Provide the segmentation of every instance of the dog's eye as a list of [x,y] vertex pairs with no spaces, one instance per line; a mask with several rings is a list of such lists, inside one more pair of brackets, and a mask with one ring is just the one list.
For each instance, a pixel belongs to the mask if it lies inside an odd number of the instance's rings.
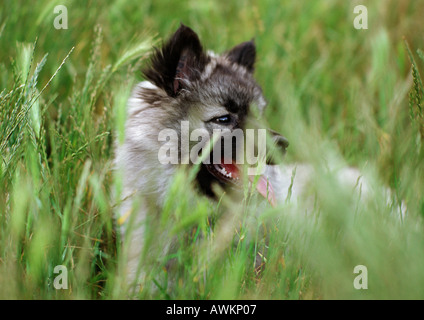
[[216,123],[219,124],[230,124],[232,121],[232,119],[230,115],[224,115],[226,116],[217,117],[211,120],[211,121]]

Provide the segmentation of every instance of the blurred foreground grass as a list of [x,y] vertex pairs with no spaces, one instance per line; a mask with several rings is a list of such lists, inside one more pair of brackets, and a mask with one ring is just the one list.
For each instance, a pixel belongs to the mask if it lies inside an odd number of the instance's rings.
[[[120,247],[113,223],[114,203],[111,194],[121,183],[112,176],[113,138],[119,139],[125,119],[125,103],[151,47],[160,36],[167,37],[182,22],[196,30],[207,48],[220,52],[254,36],[258,51],[256,76],[269,102],[266,116],[270,126],[284,134],[291,143],[285,162],[310,162],[318,169],[324,168],[326,161],[357,166],[369,174],[374,186],[388,185],[407,206],[407,214],[403,218],[377,194],[370,201],[360,202],[330,174],[323,173],[311,187],[315,194],[316,210],[304,216],[305,207],[286,205],[275,208],[233,205],[233,214],[211,230],[206,217],[217,211],[203,199],[194,199],[178,186],[186,183],[178,176],[168,198],[163,214],[164,227],[180,237],[182,246],[171,258],[177,258],[176,281],[171,291],[166,284],[167,275],[160,264],[148,274],[158,289],[151,291],[147,286],[140,294],[140,298],[223,299],[247,298],[268,299],[339,299],[424,298],[424,223],[423,85],[419,75],[424,69],[422,23],[423,1],[367,1],[369,30],[353,29],[355,2],[330,1],[125,1],[39,1],[35,2],[3,0],[0,11],[0,299],[92,299],[126,298],[121,267],[126,252]],[[355,265],[365,265],[368,269],[368,290],[356,290],[353,286]],[[68,8],[68,30],[54,29],[54,6],[61,4]],[[68,268],[68,290],[56,290],[53,285],[57,264]],[[265,251],[260,276],[255,269],[255,256]],[[205,236],[189,232],[197,225]]]

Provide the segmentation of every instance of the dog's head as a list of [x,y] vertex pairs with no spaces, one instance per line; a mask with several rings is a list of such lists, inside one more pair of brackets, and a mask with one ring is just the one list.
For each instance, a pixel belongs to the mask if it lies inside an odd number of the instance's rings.
[[[226,135],[230,137],[230,149],[227,143],[217,151],[216,144],[208,156],[204,157],[197,176],[197,181],[202,191],[210,196],[214,196],[213,184],[217,183],[224,187],[240,185],[241,172],[237,156],[240,152],[238,147],[236,133],[241,133],[243,140],[245,129],[252,124],[252,113],[261,114],[266,105],[261,89],[254,79],[253,74],[256,55],[256,49],[253,41],[244,42],[219,56],[204,50],[196,33],[182,24],[172,37],[160,48],[154,52],[150,64],[143,72],[145,77],[158,88],[162,90],[161,103],[157,101],[151,101],[152,107],[158,107],[166,101],[168,122],[169,126],[175,128],[175,124],[185,120],[189,127],[189,137],[179,130],[178,135],[179,140],[178,155],[180,162],[184,157],[184,138],[189,138],[195,129],[200,129],[212,138],[215,132],[222,132],[219,140],[224,141]],[[197,145],[197,156],[203,151],[207,141],[201,138],[199,142],[190,140],[187,154],[192,155],[193,148]],[[271,132],[272,140],[284,151],[288,144],[287,140],[275,132]],[[258,190],[267,197],[272,191],[266,180],[260,178],[258,184]],[[158,99],[153,95],[149,95],[152,100]]]

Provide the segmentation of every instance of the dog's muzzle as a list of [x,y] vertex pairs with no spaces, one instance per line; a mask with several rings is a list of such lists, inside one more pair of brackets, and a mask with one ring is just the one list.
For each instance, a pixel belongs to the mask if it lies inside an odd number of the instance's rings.
[[287,149],[289,145],[289,141],[283,136],[277,132],[273,130],[269,129],[267,129],[268,133],[270,136],[273,143],[272,147],[268,150],[266,158],[266,163],[269,165],[275,165],[282,156],[286,153],[286,149]]

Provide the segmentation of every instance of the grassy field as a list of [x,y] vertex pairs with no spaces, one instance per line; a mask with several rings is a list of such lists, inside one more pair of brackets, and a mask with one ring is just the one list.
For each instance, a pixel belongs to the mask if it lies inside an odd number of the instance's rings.
[[[304,215],[306,207],[287,204],[275,208],[265,207],[247,199],[240,204],[227,205],[232,213],[211,228],[207,218],[217,210],[204,199],[195,197],[179,186],[188,184],[185,175],[177,176],[162,213],[161,227],[170,232],[160,237],[152,233],[148,241],[160,244],[164,237],[177,237],[182,244],[172,257],[176,261],[172,289],[167,284],[168,275],[163,266],[165,262],[154,263],[148,274],[149,283],[137,294],[139,298],[174,299],[424,299],[424,152],[423,85],[420,76],[424,70],[424,45],[422,29],[424,1],[403,0],[383,1],[149,1],[45,1],[2,0],[0,14],[0,299],[127,299],[122,270],[125,254],[113,221],[115,202],[111,194],[122,186],[112,173],[113,141],[122,138],[126,101],[133,85],[141,79],[140,69],[147,59],[152,46],[171,34],[182,22],[197,31],[206,48],[219,52],[254,37],[258,52],[256,76],[269,102],[266,117],[270,126],[288,138],[291,143],[284,162],[310,162],[322,175],[310,186],[315,198],[314,211]],[[357,196],[342,187],[335,177],[323,170],[328,162],[361,168],[370,178],[375,190],[384,185],[391,188],[394,201],[390,206],[378,191],[369,201],[358,201]],[[354,6],[362,3],[368,7],[368,30],[354,29]],[[368,273],[368,289],[354,289],[356,265],[366,265]],[[56,5],[66,5],[68,29],[55,29]],[[54,282],[61,273],[54,269],[59,265],[67,267],[67,289],[57,289]],[[407,208],[405,216],[398,215],[396,198],[402,199]],[[258,253],[263,255],[261,272],[254,266]]]

